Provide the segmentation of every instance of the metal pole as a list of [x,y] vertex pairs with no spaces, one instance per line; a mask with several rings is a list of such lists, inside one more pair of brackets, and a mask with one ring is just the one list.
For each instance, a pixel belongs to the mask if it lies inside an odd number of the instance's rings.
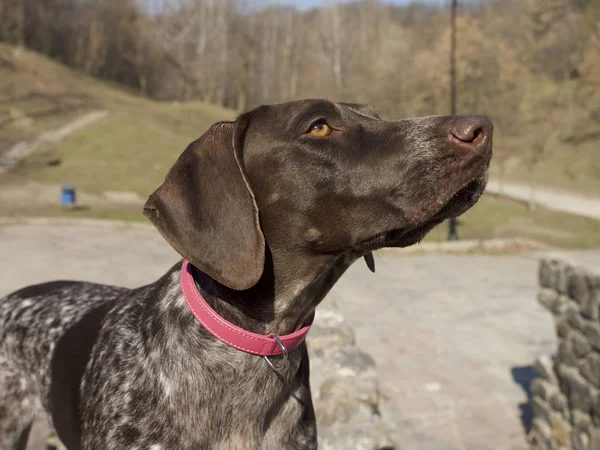
[[[451,35],[450,58],[450,113],[452,116],[456,115],[456,20],[458,0],[451,0]],[[449,229],[448,240],[451,241],[458,240],[457,225],[457,219],[452,217],[449,221]]]

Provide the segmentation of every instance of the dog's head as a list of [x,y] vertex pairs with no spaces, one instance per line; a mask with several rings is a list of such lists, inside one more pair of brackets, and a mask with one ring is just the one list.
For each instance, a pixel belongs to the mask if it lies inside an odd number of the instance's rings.
[[237,121],[216,124],[185,150],[168,174],[162,186],[150,196],[144,208],[146,214],[165,238],[181,255],[210,276],[230,288],[241,290],[253,286],[262,276],[266,247],[284,247],[310,253],[336,255],[349,252],[359,256],[381,247],[404,247],[418,242],[436,225],[445,219],[458,216],[475,204],[485,187],[492,150],[493,125],[487,118],[479,116],[446,117],[436,116],[394,121],[381,120],[369,107],[319,100],[304,100],[260,107],[239,117]]

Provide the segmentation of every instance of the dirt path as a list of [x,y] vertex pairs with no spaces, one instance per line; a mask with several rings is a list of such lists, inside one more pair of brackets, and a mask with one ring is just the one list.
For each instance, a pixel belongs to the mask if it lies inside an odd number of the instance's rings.
[[90,125],[106,116],[109,112],[102,110],[87,113],[63,126],[54,130],[49,130],[40,134],[38,137],[30,141],[21,141],[0,156],[0,174],[8,171],[16,165],[20,161],[30,155],[42,146],[59,142],[74,133]]
[[[535,187],[533,197],[535,203],[550,209],[592,218],[600,220],[600,197],[587,197],[578,193],[543,187]],[[528,202],[531,198],[531,187],[527,185],[515,183],[502,183],[502,185],[496,180],[490,180],[485,191],[495,194],[500,195],[513,199]]]

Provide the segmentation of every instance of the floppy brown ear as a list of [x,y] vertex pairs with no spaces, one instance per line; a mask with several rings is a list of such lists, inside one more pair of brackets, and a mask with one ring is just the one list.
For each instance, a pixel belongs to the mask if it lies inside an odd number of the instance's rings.
[[144,213],[173,248],[196,267],[224,285],[237,290],[244,290],[256,284],[262,275],[264,263],[265,243],[259,222],[258,209],[241,162],[241,147],[248,120],[243,117],[236,122],[221,123],[214,125],[200,138],[188,146],[168,173],[163,184],[150,196],[144,207]]

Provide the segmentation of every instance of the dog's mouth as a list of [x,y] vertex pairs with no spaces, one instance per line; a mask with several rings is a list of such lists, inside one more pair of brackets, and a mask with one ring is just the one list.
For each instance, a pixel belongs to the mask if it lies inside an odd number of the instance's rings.
[[430,219],[423,224],[409,230],[401,231],[397,242],[393,247],[404,247],[412,245],[422,240],[426,235],[430,231],[444,220],[457,217],[463,214],[477,203],[485,188],[487,181],[487,172],[472,180],[467,182],[451,196],[436,214]]
[[473,206],[478,201],[484,190],[487,183],[487,170],[485,173],[472,180],[467,182],[459,189],[454,193],[434,217],[435,218],[441,218],[441,220],[460,216]]
[[442,204],[442,207],[425,222],[417,226],[410,228],[400,228],[384,233],[370,240],[362,246],[366,250],[374,250],[378,248],[391,247],[407,247],[415,244],[419,242],[436,226],[447,219],[460,216],[477,203],[485,188],[487,181],[487,171],[475,178],[467,182],[450,196],[446,202]]

